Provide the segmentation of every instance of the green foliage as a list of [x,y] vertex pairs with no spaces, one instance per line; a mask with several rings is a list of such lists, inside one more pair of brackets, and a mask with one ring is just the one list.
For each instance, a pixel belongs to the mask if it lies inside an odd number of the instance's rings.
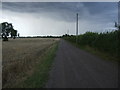
[[17,30],[14,30],[12,24],[7,22],[2,22],[4,23],[0,23],[0,29],[2,32],[1,33],[3,41],[8,41],[8,37],[6,37],[10,35],[8,34],[11,34],[11,36],[14,40],[17,35]]
[[17,30],[11,30],[11,38],[12,36],[14,40],[16,35],[17,37]]
[[[78,45],[84,46],[87,45],[94,48],[104,52],[106,52],[114,56],[119,56],[118,53],[119,55],[120,47],[120,30],[117,30],[115,31],[103,33],[98,34],[100,33],[91,32],[87,32],[84,34],[78,36]],[[65,39],[70,41],[74,43],[76,42],[76,36],[68,36],[66,37],[62,37]]]

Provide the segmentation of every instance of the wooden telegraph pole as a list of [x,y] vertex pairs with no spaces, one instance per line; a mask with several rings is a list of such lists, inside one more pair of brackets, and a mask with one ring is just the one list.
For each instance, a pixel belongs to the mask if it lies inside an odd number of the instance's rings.
[[78,41],[78,12],[76,15],[76,44]]

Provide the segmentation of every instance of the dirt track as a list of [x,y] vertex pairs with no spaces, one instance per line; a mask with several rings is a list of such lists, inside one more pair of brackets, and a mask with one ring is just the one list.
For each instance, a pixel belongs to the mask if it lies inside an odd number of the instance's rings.
[[103,60],[91,54],[79,49],[67,42],[63,40],[61,40],[59,46],[56,57],[55,56],[55,61],[53,65],[52,69],[50,72],[50,76],[48,81],[46,85],[46,88],[117,88],[118,86],[118,65],[119,64],[108,61]]

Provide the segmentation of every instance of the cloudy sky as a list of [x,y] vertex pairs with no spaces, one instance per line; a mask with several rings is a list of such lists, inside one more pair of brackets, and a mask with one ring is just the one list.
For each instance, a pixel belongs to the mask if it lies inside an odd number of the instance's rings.
[[103,32],[107,31],[108,30],[114,29],[114,22],[117,21],[118,21],[118,7],[117,2],[2,2],[2,16],[0,16],[0,22],[6,21],[13,24],[15,30],[16,28],[20,34],[20,36],[29,36],[42,35],[40,36],[47,35],[54,35],[54,36],[58,35],[62,35],[68,33],[74,35],[75,33],[76,27],[76,13],[80,14],[79,15],[79,34],[85,33],[86,31]]

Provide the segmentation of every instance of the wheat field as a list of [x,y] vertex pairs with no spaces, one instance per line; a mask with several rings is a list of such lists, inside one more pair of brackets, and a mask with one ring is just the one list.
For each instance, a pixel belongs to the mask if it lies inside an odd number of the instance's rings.
[[34,67],[38,62],[40,62],[41,59],[40,58],[48,48],[58,41],[59,41],[59,39],[51,38],[18,38],[14,40],[12,39],[8,39],[10,40],[6,42],[2,42],[2,67],[3,65],[2,72],[2,86],[3,88],[8,87],[12,87],[13,84],[17,84],[17,82],[20,82],[26,78],[26,75],[28,75],[28,76],[32,74],[34,70],[33,66]]

